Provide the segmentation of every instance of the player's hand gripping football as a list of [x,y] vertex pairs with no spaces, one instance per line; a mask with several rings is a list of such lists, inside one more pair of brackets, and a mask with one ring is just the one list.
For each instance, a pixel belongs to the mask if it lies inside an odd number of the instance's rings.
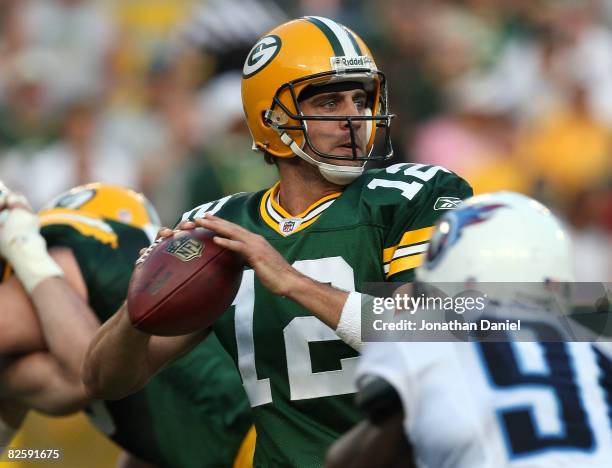
[[253,269],[263,285],[276,295],[288,296],[294,282],[303,276],[289,264],[276,249],[272,247],[264,237],[253,233],[243,227],[210,214],[206,214],[204,218],[199,218],[192,222],[184,222],[179,226],[182,230],[200,226],[215,232],[218,235],[214,238],[214,242],[223,247],[241,254],[245,260]]

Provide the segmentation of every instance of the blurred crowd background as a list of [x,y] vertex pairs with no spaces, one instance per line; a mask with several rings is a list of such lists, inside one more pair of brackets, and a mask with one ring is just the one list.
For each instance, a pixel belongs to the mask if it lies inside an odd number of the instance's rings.
[[397,114],[393,130],[396,160],[444,165],[470,180],[477,193],[508,188],[535,196],[564,217],[575,233],[578,276],[583,281],[612,279],[610,239],[612,220],[612,0],[301,0],[3,0],[0,12],[0,178],[28,195],[36,209],[70,186],[95,180],[123,184],[145,192],[157,207],[165,224],[172,224],[180,213],[195,205],[233,192],[257,190],[274,182],[275,172],[250,150],[249,135],[243,120],[239,90],[242,61],[257,37],[285,19],[306,14],[329,16],[355,29],[370,45],[381,69],[389,76],[392,111]]
[[185,209],[230,193],[257,190],[274,183],[276,172],[250,150],[250,138],[243,120],[239,87],[243,59],[258,36],[287,19],[307,14],[332,17],[355,30],[370,45],[378,65],[389,77],[391,111],[397,115],[392,130],[396,158],[391,163],[404,161],[443,165],[468,179],[478,193],[502,189],[520,191],[543,201],[567,222],[574,236],[577,276],[580,281],[612,281],[612,0],[128,0],[2,0],[0,10],[0,176],[8,185],[24,192],[36,209],[69,187],[94,180],[122,184],[143,191],[157,207],[165,224],[171,225]]

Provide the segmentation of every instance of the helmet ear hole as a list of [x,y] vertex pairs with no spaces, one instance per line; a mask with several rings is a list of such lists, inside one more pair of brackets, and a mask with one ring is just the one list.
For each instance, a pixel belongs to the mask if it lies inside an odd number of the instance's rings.
[[286,113],[282,111],[278,110],[274,110],[268,109],[262,113],[262,119],[265,125],[269,127],[277,127],[288,123],[289,119]]
[[261,121],[263,122],[264,126],[269,127],[271,126],[271,122],[269,118],[267,116],[268,111],[262,111],[261,114]]

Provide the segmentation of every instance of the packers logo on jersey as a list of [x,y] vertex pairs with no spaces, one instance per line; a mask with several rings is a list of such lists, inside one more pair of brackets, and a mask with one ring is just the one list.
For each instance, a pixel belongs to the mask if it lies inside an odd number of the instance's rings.
[[275,35],[271,35],[263,38],[252,48],[244,64],[243,71],[243,77],[247,78],[253,75],[265,67],[279,53],[281,46],[281,39]]
[[185,237],[171,241],[165,251],[176,257],[183,262],[187,262],[201,256],[204,249],[204,245],[201,241],[187,237]]

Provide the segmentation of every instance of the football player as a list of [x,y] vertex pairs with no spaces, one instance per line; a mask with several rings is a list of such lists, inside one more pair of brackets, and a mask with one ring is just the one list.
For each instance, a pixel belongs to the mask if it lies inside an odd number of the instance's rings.
[[[278,26],[255,43],[243,66],[242,95],[245,113],[255,149],[278,168],[279,183],[261,192],[236,194],[197,207],[182,215],[180,228],[202,226],[217,232],[216,243],[243,255],[248,265],[233,305],[212,327],[238,367],[253,410],[257,434],[255,466],[321,466],[328,446],[360,418],[354,404],[354,373],[360,346],[361,293],[365,282],[410,281],[423,257],[435,219],[472,193],[468,183],[444,168],[402,163],[380,170],[364,171],[367,161],[390,159],[392,152],[389,133],[392,116],[389,112],[386,80],[363,40],[347,27],[323,17],[304,17]],[[125,307],[101,329],[89,349],[83,375],[89,391],[97,397],[123,395],[143,385],[156,369],[146,356],[161,354],[150,337],[131,328]],[[119,354],[131,356],[129,360],[117,359]],[[173,235],[168,229],[160,234]]]
[[[125,461],[129,467],[138,460],[158,466],[195,467],[231,466],[238,455],[243,461],[238,466],[252,466],[247,453],[253,448],[253,432],[239,451],[251,423],[248,403],[233,363],[212,334],[185,356],[159,374],[142,390],[123,400],[110,402],[92,401],[85,392],[80,376],[80,370],[87,346],[101,323],[111,316],[125,298],[129,279],[139,250],[149,245],[158,229],[158,218],[153,208],[143,196],[127,189],[108,185],[91,184],[73,189],[59,197],[37,215],[30,211],[24,199],[3,188],[0,196],[0,252],[7,261],[2,263],[5,279],[0,285],[0,355],[4,360],[0,373],[0,414],[3,420],[4,436],[0,446],[5,445],[29,408],[51,415],[69,414],[83,409],[98,428],[132,456]],[[193,346],[203,340],[201,335],[176,338]]]
[[527,317],[520,322],[542,340],[542,332],[549,334],[545,342],[390,342],[370,343],[366,346],[357,371],[360,390],[357,399],[369,417],[331,447],[326,466],[348,468],[371,466],[366,461],[376,457],[378,467],[391,466],[396,461],[394,441],[401,441],[405,432],[412,450],[416,467],[467,468],[579,467],[583,468],[612,466],[612,360],[603,350],[609,343],[570,342],[549,305],[555,297],[553,283],[573,281],[569,236],[560,222],[541,204],[523,195],[502,192],[470,198],[461,208],[442,219],[432,238],[426,261],[417,272],[417,279],[441,288],[486,282],[505,285],[488,296],[488,301],[495,301],[494,312],[497,317]]

